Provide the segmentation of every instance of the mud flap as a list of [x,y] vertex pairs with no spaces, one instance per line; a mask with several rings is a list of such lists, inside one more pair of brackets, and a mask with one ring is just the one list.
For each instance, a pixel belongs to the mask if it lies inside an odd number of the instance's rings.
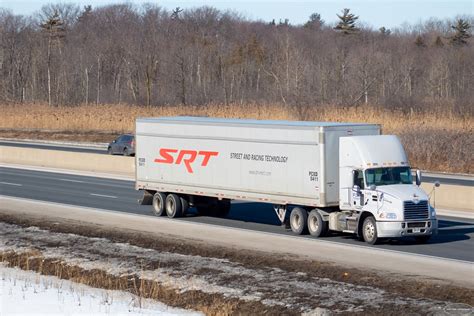
[[153,195],[150,191],[144,190],[143,192],[143,196],[142,198],[138,200],[138,204],[141,205],[152,205],[153,199]]

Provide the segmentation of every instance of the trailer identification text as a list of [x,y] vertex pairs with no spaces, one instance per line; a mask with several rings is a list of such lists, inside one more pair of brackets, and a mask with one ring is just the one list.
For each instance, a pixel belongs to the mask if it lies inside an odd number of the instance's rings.
[[[214,156],[218,156],[219,152],[207,151],[185,150],[172,149],[166,148],[161,148],[159,151],[160,157],[155,159],[154,162],[158,163],[173,164],[184,164],[188,173],[193,173],[192,165],[196,160],[198,156],[202,156],[201,166],[205,168],[208,164],[210,159]],[[178,153],[176,160],[173,154],[175,154]]]

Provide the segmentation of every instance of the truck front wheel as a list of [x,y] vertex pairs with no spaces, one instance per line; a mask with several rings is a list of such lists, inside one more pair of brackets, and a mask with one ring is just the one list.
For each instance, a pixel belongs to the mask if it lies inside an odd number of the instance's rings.
[[326,235],[327,235],[328,229],[328,222],[323,220],[322,216],[317,210],[313,210],[309,213],[308,218],[308,230],[310,234],[311,235],[315,237],[322,237]]
[[166,197],[166,212],[168,217],[170,218],[174,218],[181,217],[182,215],[182,205],[180,197],[176,194],[172,193]]
[[377,233],[377,229],[375,220],[373,216],[369,216],[364,219],[364,220],[362,228],[362,232],[365,243],[366,242],[372,245],[376,244],[378,240]]
[[299,207],[296,207],[292,209],[290,216],[290,225],[291,229],[295,234],[299,235],[306,234],[308,229],[307,225],[308,217],[307,211]]
[[153,198],[152,202],[154,214],[157,216],[161,216],[165,215],[166,194],[160,192],[156,192],[153,196]]

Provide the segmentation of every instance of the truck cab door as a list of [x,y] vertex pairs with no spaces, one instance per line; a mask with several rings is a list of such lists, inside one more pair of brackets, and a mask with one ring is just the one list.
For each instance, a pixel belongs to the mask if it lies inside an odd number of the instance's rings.
[[361,170],[353,170],[353,183],[351,195],[351,206],[357,209],[361,209],[364,205],[364,195],[363,191],[365,186],[364,187],[363,171]]

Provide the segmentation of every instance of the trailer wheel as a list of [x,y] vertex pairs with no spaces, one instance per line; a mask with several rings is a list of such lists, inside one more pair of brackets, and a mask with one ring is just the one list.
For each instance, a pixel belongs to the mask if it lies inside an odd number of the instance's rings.
[[156,192],[153,196],[152,204],[153,206],[153,211],[156,216],[161,216],[165,215],[166,194],[160,192]]
[[299,235],[306,234],[308,229],[307,224],[308,216],[307,211],[302,208],[298,207],[296,207],[292,209],[290,217],[290,225],[291,229],[295,234]]
[[365,243],[366,242],[373,245],[377,243],[378,241],[377,233],[377,229],[375,220],[373,216],[369,216],[364,219],[364,220],[362,228],[362,232]]
[[189,208],[189,203],[187,199],[185,197],[181,196],[180,198],[181,206],[181,212],[182,216],[186,216],[187,213]]
[[328,229],[328,222],[323,220],[323,219],[322,215],[317,211],[319,210],[314,209],[309,213],[308,218],[308,230],[310,234],[311,235],[315,237],[322,237],[327,235]]
[[177,194],[171,193],[166,198],[166,212],[168,217],[170,218],[174,218],[181,217],[182,215],[182,208],[181,199]]

